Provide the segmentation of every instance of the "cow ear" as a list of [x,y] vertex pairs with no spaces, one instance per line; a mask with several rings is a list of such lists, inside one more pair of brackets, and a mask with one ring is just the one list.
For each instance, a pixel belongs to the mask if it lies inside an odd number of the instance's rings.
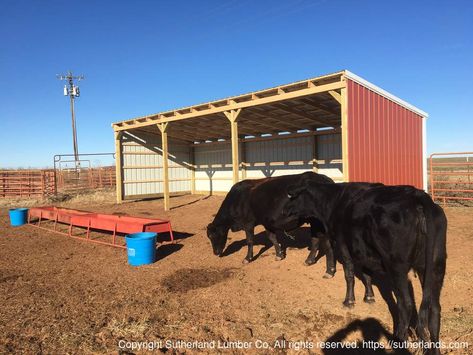
[[298,196],[304,191],[305,191],[307,187],[305,186],[297,185],[293,185],[288,187],[287,192],[288,198],[292,199],[297,197]]

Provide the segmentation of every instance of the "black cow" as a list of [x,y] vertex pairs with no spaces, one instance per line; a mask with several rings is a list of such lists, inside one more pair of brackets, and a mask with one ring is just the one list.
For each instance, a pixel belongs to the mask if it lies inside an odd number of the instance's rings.
[[327,266],[325,278],[333,277],[335,270],[335,261],[331,246],[324,234],[322,225],[315,219],[287,217],[282,216],[283,207],[290,200],[287,196],[287,188],[294,184],[300,184],[306,181],[311,181],[324,184],[334,184],[333,180],[325,176],[311,172],[307,172],[299,175],[290,175],[254,180],[245,180],[234,185],[225,198],[213,221],[207,228],[207,235],[211,242],[214,254],[221,256],[226,245],[229,229],[233,232],[245,230],[248,248],[247,256],[242,262],[247,263],[253,261],[253,250],[254,228],[258,225],[264,225],[269,239],[273,244],[276,250],[276,260],[282,260],[285,256],[277,239],[277,234],[294,229],[307,222],[311,224],[311,248],[310,253],[305,262],[310,265],[316,262],[316,254],[320,243],[326,252]]
[[[362,267],[363,272],[389,280],[397,300],[397,316],[394,320],[394,336],[400,340],[406,340],[409,325],[417,316],[408,273],[412,268],[419,276],[422,286],[422,299],[417,320],[416,331],[421,340],[435,342],[439,341],[440,317],[440,294],[445,273],[446,259],[446,238],[447,220],[442,208],[435,204],[428,194],[411,186],[374,186],[366,189],[366,184],[355,183],[335,184],[319,184],[311,182],[306,182],[302,185],[290,187],[288,193],[291,199],[285,207],[285,214],[299,218],[317,218],[324,224],[342,259],[347,287],[345,303],[354,303],[354,266]],[[432,353],[439,353],[438,349],[432,349]]]

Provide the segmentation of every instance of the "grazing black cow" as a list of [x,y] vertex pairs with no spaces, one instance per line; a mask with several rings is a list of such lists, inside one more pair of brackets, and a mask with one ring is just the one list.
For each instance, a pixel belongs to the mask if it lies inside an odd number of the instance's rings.
[[294,184],[301,184],[305,181],[311,181],[323,184],[334,184],[333,180],[325,176],[311,172],[307,172],[299,175],[290,175],[254,180],[245,180],[234,185],[224,200],[212,223],[207,226],[207,235],[211,242],[214,254],[219,256],[223,253],[227,240],[229,229],[233,232],[244,230],[246,234],[248,252],[243,262],[247,263],[253,261],[253,250],[254,228],[258,225],[263,225],[266,230],[268,237],[275,247],[277,260],[282,260],[285,256],[277,239],[277,234],[294,229],[307,222],[311,225],[311,251],[305,262],[310,265],[316,262],[316,254],[320,243],[326,252],[327,266],[325,278],[333,277],[335,270],[335,261],[331,246],[324,234],[322,225],[315,219],[287,217],[282,216],[283,207],[290,200],[287,196],[287,188]]
[[[422,299],[417,320],[416,331],[421,340],[435,342],[439,341],[440,319],[440,294],[445,273],[446,259],[446,238],[447,220],[442,208],[433,202],[428,194],[411,186],[375,186],[366,188],[366,184],[355,183],[335,184],[319,184],[311,182],[306,182],[302,185],[290,187],[288,193],[291,199],[285,207],[284,215],[302,218],[317,218],[324,224],[342,259],[347,287],[345,303],[354,303],[354,265],[358,266],[366,273],[390,280],[396,299],[398,317],[394,319],[394,336],[400,340],[406,340],[409,324],[417,315],[408,277],[408,273],[412,268],[419,276],[422,287]],[[439,354],[438,349],[432,349],[430,353]]]

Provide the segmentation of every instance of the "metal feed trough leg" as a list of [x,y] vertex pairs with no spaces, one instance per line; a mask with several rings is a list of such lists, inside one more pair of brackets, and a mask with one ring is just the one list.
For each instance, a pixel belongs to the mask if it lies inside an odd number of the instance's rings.
[[[120,248],[126,248],[125,245],[117,243],[117,233],[124,234],[128,234],[140,232],[146,232],[165,233],[169,233],[171,243],[174,239],[170,221],[166,220],[154,219],[138,217],[111,215],[49,206],[43,207],[30,208],[28,214],[28,224],[35,227],[51,231],[77,239]],[[112,232],[112,242],[105,241],[91,238],[90,231],[107,232]],[[73,227],[77,227],[86,229],[85,236],[73,235]],[[57,229],[58,224],[67,225],[69,229],[67,233]],[[47,221],[53,222],[53,228],[48,228],[44,226]]]

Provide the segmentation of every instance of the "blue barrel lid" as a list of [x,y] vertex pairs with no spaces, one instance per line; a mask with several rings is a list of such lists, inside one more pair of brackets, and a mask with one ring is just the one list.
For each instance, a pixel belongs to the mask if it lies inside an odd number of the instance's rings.
[[157,233],[153,232],[137,232],[139,233],[135,233],[126,235],[126,238],[129,239],[148,239],[155,238],[157,235]]

